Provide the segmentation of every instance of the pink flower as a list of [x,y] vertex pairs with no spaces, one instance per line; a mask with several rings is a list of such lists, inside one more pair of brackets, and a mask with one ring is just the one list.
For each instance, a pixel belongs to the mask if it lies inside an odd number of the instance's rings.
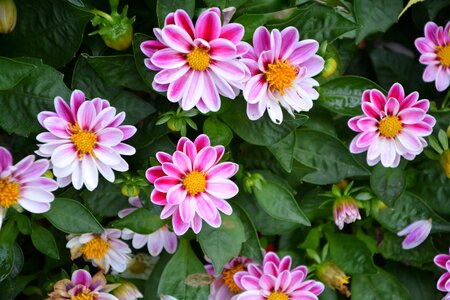
[[442,26],[438,26],[433,22],[429,21],[425,26],[424,31],[425,37],[420,37],[415,40],[415,46],[421,54],[419,61],[423,64],[427,66],[423,74],[423,80],[426,82],[430,82],[435,81],[435,86],[438,91],[443,91],[447,89],[450,83],[450,20],[444,28]]
[[249,78],[249,72],[246,66],[237,58],[248,51],[248,44],[241,42],[244,32],[244,28],[241,24],[232,23],[221,26],[220,9],[212,8],[201,13],[194,27],[189,15],[182,9],[168,15],[165,20],[165,25],[163,29],[153,29],[157,40],[146,41],[141,44],[141,51],[150,58],[145,59],[145,64],[150,70],[158,71],[152,83],[154,89],[159,92],[167,92],[168,100],[174,103],[178,102],[184,110],[189,110],[196,106],[201,112],[218,111],[220,107],[220,95],[233,99],[237,96],[244,83]]
[[366,90],[362,96],[362,108],[364,115],[354,117],[349,120],[348,125],[352,130],[359,133],[353,140],[350,145],[350,151],[353,153],[361,153],[367,151],[367,162],[371,167],[380,161],[384,167],[397,167],[400,161],[401,156],[408,160],[413,160],[415,156],[421,153],[427,144],[424,138],[432,133],[432,128],[437,121],[430,115],[426,114],[429,108],[429,101],[425,99],[419,100],[419,94],[414,92],[405,97],[404,91],[401,84],[395,83],[390,89],[386,98],[378,89]]
[[[122,238],[125,240],[132,240],[132,246],[136,249],[142,248],[146,243],[150,255],[154,256],[158,256],[161,252],[163,248],[169,253],[173,254],[176,250],[178,242],[177,236],[173,232],[169,231],[168,227],[169,226],[165,225],[151,234],[142,234],[136,233],[126,228],[122,230]],[[127,208],[119,211],[118,216],[122,218],[128,215],[137,209],[142,207],[142,203],[140,201],[138,197],[129,198],[129,203],[135,207],[131,208]]]
[[343,197],[338,199],[334,202],[333,209],[333,215],[336,226],[341,230],[343,229],[344,223],[349,224],[361,219],[357,203],[352,197]]
[[221,217],[218,210],[229,216],[232,212],[232,208],[228,202],[224,200],[234,197],[238,192],[238,187],[230,179],[238,170],[238,165],[231,162],[218,163],[223,156],[224,146],[210,146],[209,137],[203,134],[196,138],[194,142],[184,137],[179,140],[176,150],[172,155],[162,152],[157,152],[156,157],[162,165],[149,168],[146,173],[146,177],[155,187],[151,195],[151,201],[158,205],[164,206],[160,216],[163,220],[171,216],[174,230],[177,235],[182,235],[191,227],[195,233],[200,232],[203,218],[210,226],[217,228],[221,226]]
[[232,258],[224,267],[222,273],[216,275],[212,264],[205,265],[205,268],[208,274],[214,276],[215,278],[210,287],[210,294],[208,300],[229,300],[235,295],[243,291],[235,284],[234,278],[234,274],[241,271],[247,271],[247,267],[249,263],[254,263],[254,261],[246,257],[241,256]]
[[253,46],[244,56],[244,62],[249,67],[251,74],[251,79],[246,83],[243,94],[247,102],[247,114],[250,120],[260,119],[267,109],[269,116],[274,123],[280,124],[283,119],[283,113],[281,107],[285,108],[292,116],[294,111],[298,112],[311,110],[313,104],[312,100],[318,99],[319,94],[313,87],[319,85],[317,81],[311,78],[321,72],[324,66],[324,60],[316,54],[320,44],[314,40],[305,40],[299,41],[299,31],[293,27],[288,27],[281,31],[274,29],[271,33],[264,27],[259,27],[255,32],[253,38]]
[[121,284],[108,284],[104,275],[99,271],[93,278],[87,270],[80,269],[73,272],[71,279],[63,279],[55,283],[53,292],[49,294],[48,300],[78,299],[107,300],[117,300],[119,299],[108,292],[112,290]]
[[239,272],[235,274],[234,279],[237,285],[243,292],[233,297],[233,300],[271,300],[275,299],[280,300],[302,300],[311,299],[318,300],[317,296],[323,292],[324,286],[321,282],[310,280],[305,281],[308,271],[305,266],[299,266],[291,270],[292,259],[289,255],[280,260],[278,256],[273,252],[268,252],[264,258],[262,267],[255,264],[249,264],[246,271]]
[[[447,292],[446,296],[443,299],[447,300],[450,299],[450,255],[446,254],[440,254],[436,256],[435,255],[434,262],[435,264],[446,271],[439,279],[437,283],[437,289],[444,292]],[[450,248],[449,251],[450,253]]]
[[412,223],[396,234],[399,236],[406,236],[402,244],[402,249],[412,249],[423,243],[430,233],[432,226],[432,220],[430,219],[428,220],[419,220]]
[[58,184],[62,187],[72,182],[75,189],[81,189],[84,183],[89,191],[96,188],[98,184],[98,172],[105,177],[108,181],[113,182],[115,177],[112,170],[124,172],[128,170],[128,164],[120,155],[133,155],[136,149],[122,142],[135,134],[136,127],[128,125],[121,125],[125,118],[125,112],[116,115],[116,109],[110,105],[107,100],[96,98],[91,101],[85,101],[85,96],[83,92],[76,90],[71,94],[70,107],[60,96],[56,97],[54,101],[56,112],[43,111],[37,116],[41,125],[49,131],[38,135],[36,139],[40,142],[38,154],[45,157],[50,157]]
[[53,180],[42,176],[47,170],[49,166],[48,160],[43,159],[35,161],[35,155],[29,155],[13,166],[13,160],[12,156],[6,148],[0,147],[0,229],[8,208],[13,207],[20,207],[32,213],[42,213],[47,212],[50,208],[50,203],[54,200],[54,196],[51,192],[57,190],[57,183]]

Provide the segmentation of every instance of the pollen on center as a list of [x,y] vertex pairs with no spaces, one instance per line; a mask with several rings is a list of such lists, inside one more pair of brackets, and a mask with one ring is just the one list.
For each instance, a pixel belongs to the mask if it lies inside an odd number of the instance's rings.
[[438,58],[442,65],[446,67],[450,67],[450,43],[446,44],[448,45],[442,46],[438,46],[436,47],[436,51]]
[[194,50],[187,54],[186,58],[188,63],[191,68],[195,70],[202,71],[206,70],[208,67],[210,62],[210,58],[206,50],[198,47],[194,49]]
[[278,61],[273,64],[268,64],[267,69],[264,73],[269,86],[272,91],[277,90],[281,95],[285,94],[286,89],[292,87],[294,81],[297,75],[297,70],[295,66],[291,65],[289,61],[285,60],[286,61]]
[[80,155],[82,156],[87,153],[92,153],[97,141],[97,137],[95,133],[86,130],[82,130],[78,124],[76,123],[75,125],[71,125],[70,124],[69,129],[72,133],[71,139]]
[[396,136],[402,128],[402,123],[397,116],[387,116],[379,122],[379,126],[378,128],[381,135],[385,137],[391,137],[391,138]]
[[110,247],[109,242],[108,242],[104,240],[99,236],[98,236],[93,239],[84,245],[83,252],[84,256],[88,259],[100,259],[104,257],[108,251]]
[[222,273],[224,283],[226,284],[230,291],[237,294],[242,292],[241,290],[236,284],[234,280],[234,276],[237,272],[242,271],[244,270],[244,266],[242,264],[238,264],[230,269],[224,270]]
[[20,197],[20,187],[18,183],[13,181],[10,181],[8,177],[7,178],[1,179],[0,180],[0,205],[4,208],[8,208],[16,203]]
[[182,183],[182,184],[187,191],[190,195],[194,196],[199,193],[204,192],[206,188],[206,178],[203,172],[196,171],[192,171],[183,178]]

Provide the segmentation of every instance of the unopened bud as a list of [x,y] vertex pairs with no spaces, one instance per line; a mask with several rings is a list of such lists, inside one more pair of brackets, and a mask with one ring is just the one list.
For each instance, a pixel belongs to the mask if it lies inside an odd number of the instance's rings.
[[449,178],[450,178],[450,149],[446,149],[441,155],[439,160],[442,168],[444,171],[445,175]]
[[346,285],[349,283],[350,277],[345,274],[337,265],[331,262],[325,261],[319,265],[317,271],[317,275],[320,280],[330,288],[338,290],[339,292],[347,297],[351,297],[351,293]]
[[335,59],[333,58],[329,58],[325,60],[324,68],[321,75],[325,78],[329,77],[333,75],[337,69],[337,63]]
[[121,188],[121,192],[123,196],[128,197],[136,197],[138,196],[140,192],[140,188],[138,186],[130,185],[123,185]]
[[12,32],[15,27],[17,19],[17,10],[15,4],[13,0],[0,0],[0,33],[6,34]]

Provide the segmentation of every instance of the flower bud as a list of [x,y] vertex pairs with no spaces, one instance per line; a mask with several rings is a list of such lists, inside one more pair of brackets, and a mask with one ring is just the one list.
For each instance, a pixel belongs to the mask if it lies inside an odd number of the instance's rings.
[[130,282],[124,282],[120,284],[120,286],[115,289],[114,289],[112,293],[120,300],[135,300],[139,298],[143,298],[143,296],[135,285]]
[[333,215],[335,223],[341,231],[344,227],[344,223],[349,224],[361,219],[357,203],[352,197],[348,196],[344,196],[334,201],[333,210]]
[[432,226],[432,220],[431,219],[427,220],[419,220],[412,223],[396,234],[399,236],[406,236],[402,244],[402,248],[406,250],[414,248],[423,243],[430,233]]
[[348,284],[350,277],[345,274],[337,265],[331,262],[325,261],[319,265],[317,271],[317,275],[320,280],[330,288],[338,290],[339,292],[347,297],[351,297],[351,293],[345,284]]
[[128,197],[136,197],[138,196],[140,192],[140,188],[138,186],[132,185],[123,185],[121,188],[121,192],[123,196]]
[[337,69],[337,63],[335,59],[333,58],[329,58],[325,60],[324,68],[321,74],[322,76],[322,77],[326,78],[332,76],[335,72]]
[[441,155],[439,160],[442,168],[443,168],[445,174],[449,179],[450,177],[450,149],[446,149]]
[[15,27],[17,18],[17,10],[15,4],[13,0],[0,0],[0,33],[6,34],[12,32]]

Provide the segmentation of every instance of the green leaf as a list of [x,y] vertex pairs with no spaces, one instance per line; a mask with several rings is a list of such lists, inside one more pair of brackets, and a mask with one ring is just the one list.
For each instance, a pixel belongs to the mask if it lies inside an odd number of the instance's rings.
[[3,55],[19,57],[23,56],[38,57],[43,59],[45,63],[56,67],[60,67],[68,63],[76,54],[81,44],[85,27],[87,23],[94,15],[75,8],[64,1],[54,0],[43,0],[41,1],[17,1],[18,18],[16,27],[12,33],[2,37],[2,46],[0,52]]
[[14,220],[9,220],[3,227],[0,232],[0,282],[4,280],[10,274],[13,269],[15,262],[15,258],[14,243],[18,234],[18,230],[15,224]]
[[234,214],[229,216],[221,214],[222,222],[220,227],[216,229],[206,224],[203,225],[202,229],[197,236],[201,247],[205,255],[211,259],[216,274],[221,273],[225,264],[231,259],[236,256],[238,256],[241,250],[242,244],[246,239],[244,228],[239,218]]
[[311,225],[308,219],[298,205],[293,195],[285,188],[278,184],[267,181],[262,184],[261,189],[255,188],[253,190],[255,196],[259,204],[263,210],[274,218],[286,221],[295,222],[307,226]]
[[360,115],[362,113],[361,106],[361,98],[364,91],[370,89],[377,89],[382,90],[380,86],[365,78],[357,76],[342,76],[324,83],[318,88],[320,97],[317,101],[320,105],[332,111],[343,115],[352,116]]
[[337,233],[326,234],[329,245],[330,256],[331,260],[341,267],[346,274],[352,274],[375,273],[376,269],[372,259],[371,251],[368,249],[365,243],[352,235]]
[[166,17],[169,13],[174,12],[178,9],[182,9],[186,11],[191,17],[193,17],[195,8],[195,0],[173,0],[169,1],[163,0],[157,0],[156,9],[159,26],[162,27],[164,26],[164,21]]
[[370,178],[370,183],[372,191],[380,198],[390,206],[392,206],[394,202],[401,194],[405,190],[406,182],[404,172],[401,168],[385,168],[380,164],[379,164],[373,168],[371,177]]
[[158,294],[158,286],[161,276],[161,275],[169,260],[173,256],[163,251],[160,256],[151,258],[152,264],[153,264],[151,273],[145,283],[145,289],[143,293],[145,300],[161,300],[161,298]]
[[50,211],[43,214],[50,222],[53,226],[62,231],[68,233],[80,234],[83,233],[101,233],[105,230],[95,218],[90,211],[79,202],[71,199],[57,198],[52,202]]
[[119,219],[111,223],[111,227],[119,228],[120,229],[127,228],[137,233],[142,234],[149,234],[154,232],[162,227],[166,222],[160,219],[159,215],[154,214],[146,208],[140,208],[135,211],[121,219]]
[[17,222],[17,226],[19,230],[22,234],[28,235],[31,234],[32,229],[31,227],[31,223],[29,219],[26,215],[22,214],[18,214],[14,216],[15,221]]
[[364,38],[373,33],[380,32],[384,32],[397,22],[397,18],[403,7],[403,0],[355,0],[353,5],[355,17],[357,22],[360,26],[357,31],[356,44],[360,43]]
[[267,114],[258,120],[254,121],[249,120],[246,113],[246,107],[245,100],[241,98],[234,100],[228,109],[219,116],[237,135],[249,143],[257,145],[265,146],[273,144],[281,140],[285,137],[292,131],[307,121],[307,116],[303,115],[297,115],[295,119],[290,116],[285,116],[284,120],[279,126],[271,121]]
[[0,57],[0,68],[3,72],[0,72],[0,90],[5,90],[10,89],[17,85],[20,81],[28,76],[37,66],[30,64],[18,61],[8,58],[4,57]]
[[205,120],[203,127],[203,131],[210,139],[212,145],[220,145],[227,146],[231,141],[233,137],[233,133],[229,127],[225,124],[217,119],[217,117],[213,116]]
[[293,132],[278,142],[267,146],[269,150],[275,157],[278,161],[283,169],[287,172],[291,172],[293,163],[293,155],[295,143],[295,133]]
[[306,166],[316,169],[316,171],[309,173],[302,180],[315,184],[329,184],[336,183],[345,178],[357,176],[366,176],[370,174],[366,169],[357,162],[349,152],[346,146],[344,146],[340,140],[330,135],[317,131],[306,129],[300,129],[296,131],[296,142],[294,152],[294,158]]
[[203,299],[207,299],[209,294],[209,281],[203,282],[194,279],[205,277],[207,276],[203,265],[192,250],[188,240],[180,239],[177,251],[166,266],[160,278],[158,289],[158,295],[170,295],[179,300]]
[[59,259],[59,252],[57,247],[56,242],[51,232],[41,226],[34,225],[31,234],[31,239],[34,246],[37,250],[46,255],[54,259]]
[[237,8],[241,6],[247,2],[249,0],[204,0],[205,4],[209,7],[215,7],[217,6],[221,8],[222,9],[230,7],[234,7]]
[[134,35],[132,42],[133,53],[135,61],[136,68],[143,81],[147,86],[147,87],[152,89],[152,82],[156,72],[149,69],[145,66],[144,60],[148,57],[141,51],[140,46],[142,42],[153,39],[155,39],[145,34],[138,33]]
[[271,23],[275,23],[286,19],[293,15],[296,9],[287,9],[287,10],[261,14],[244,14],[235,19],[234,22],[242,24],[245,28],[245,32],[244,35],[243,40],[247,41],[251,41],[254,33],[256,29],[260,26]]

